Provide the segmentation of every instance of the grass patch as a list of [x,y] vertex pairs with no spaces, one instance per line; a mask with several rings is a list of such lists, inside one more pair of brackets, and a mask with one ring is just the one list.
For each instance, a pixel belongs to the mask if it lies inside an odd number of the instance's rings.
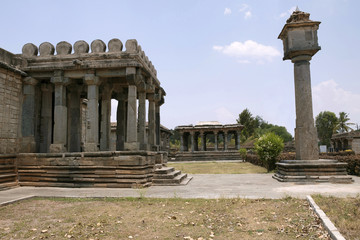
[[184,163],[180,162],[173,162],[166,164],[170,167],[176,167],[174,168],[183,172],[191,174],[248,174],[267,173],[267,171],[264,167],[257,166],[247,162],[188,162]]
[[146,239],[275,239],[279,240],[284,239],[329,239],[319,222],[319,220],[310,209],[306,200],[287,198],[279,200],[220,199],[179,199],[123,198],[79,199],[74,198],[46,199],[31,199],[5,206],[0,207],[0,239],[7,239]]
[[319,195],[314,195],[313,198],[317,204],[326,214],[346,239],[360,239],[360,196],[354,198],[350,197],[344,198],[331,197],[327,197]]

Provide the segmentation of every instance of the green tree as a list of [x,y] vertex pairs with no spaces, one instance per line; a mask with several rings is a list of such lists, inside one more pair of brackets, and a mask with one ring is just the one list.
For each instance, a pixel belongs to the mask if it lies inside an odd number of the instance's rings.
[[262,162],[263,162],[268,171],[268,172],[275,169],[276,167],[276,159],[282,151],[284,147],[284,144],[282,138],[278,136],[274,133],[273,132],[269,132],[264,135],[257,140],[254,145],[254,149],[257,154]]
[[243,124],[244,128],[241,132],[242,142],[246,141],[249,137],[253,135],[255,131],[255,129],[259,127],[260,121],[258,117],[254,118],[249,110],[246,108],[239,114],[239,118],[237,119],[237,123]]
[[316,117],[315,123],[317,130],[318,137],[321,145],[325,145],[330,146],[330,140],[335,130],[335,128],[338,122],[338,118],[336,117],[335,113],[328,111],[324,111],[319,113]]
[[344,112],[340,112],[336,127],[335,126],[335,130],[339,133],[349,132],[349,130],[354,130],[349,126],[354,125],[356,124],[348,122],[350,121],[349,114]]

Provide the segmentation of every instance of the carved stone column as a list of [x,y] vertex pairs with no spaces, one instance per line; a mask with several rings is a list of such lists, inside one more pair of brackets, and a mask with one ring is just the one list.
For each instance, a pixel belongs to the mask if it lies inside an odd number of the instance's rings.
[[295,142],[296,155],[296,159],[307,160],[319,160],[319,153],[317,141],[317,132],[314,124],[312,102],[311,86],[310,73],[310,64],[311,56],[302,55],[291,59],[294,64],[295,87],[296,117]]
[[180,132],[180,151],[183,152],[184,150],[184,133],[182,132]]
[[65,78],[62,71],[55,71],[54,76],[51,81],[55,86],[54,92],[55,92],[54,126],[53,144],[50,145],[50,152],[66,152],[67,142],[67,125],[68,127],[67,118],[67,111],[68,111],[66,102],[67,96],[67,91],[66,86],[69,82],[68,78]]
[[85,75],[84,80],[88,87],[87,93],[88,101],[88,106],[87,104],[88,111],[88,115],[86,132],[86,141],[84,145],[84,152],[95,152],[99,150],[98,146],[99,144],[99,110],[98,106],[99,102],[99,89],[100,79],[92,73]]
[[201,142],[201,151],[206,151],[206,134],[205,136],[204,132],[200,132]]
[[195,150],[195,138],[194,140],[195,133],[191,131],[190,133],[191,143],[191,152],[194,152]]
[[137,140],[137,88],[135,84],[136,72],[136,68],[126,68],[126,78],[128,82],[129,86],[128,87],[128,94],[127,115],[127,130],[125,146],[125,150],[129,150],[131,151],[135,150],[139,150],[139,144]]
[[21,152],[31,153],[36,151],[36,142],[35,138],[36,132],[36,91],[35,87],[39,81],[31,77],[26,77],[23,82],[24,83],[23,88],[23,93],[24,99],[23,97],[22,112],[22,120],[21,129],[22,137]]
[[236,148],[238,150],[240,150],[240,141],[241,131],[236,131],[236,140],[235,138],[236,142],[235,140]]
[[140,144],[140,150],[147,150],[147,146],[146,129],[146,85],[145,81],[141,80],[137,85],[138,93],[139,104],[138,109],[138,141]]
[[111,103],[112,87],[109,83],[105,84],[102,90],[101,97],[101,113],[100,134],[100,150],[103,151],[109,151],[110,149],[110,144],[111,124]]
[[53,99],[52,95],[53,91],[53,86],[50,84],[42,84],[41,87],[42,97],[41,101],[42,103],[41,108],[40,139],[40,151],[41,153],[45,153],[49,152],[50,145],[52,140],[52,121],[53,123],[52,114],[52,109]]
[[116,150],[118,151],[122,151],[125,149],[124,144],[125,144],[126,128],[126,120],[127,116],[126,111],[126,102],[127,96],[121,89],[121,92],[118,92],[117,95],[118,104],[117,111],[117,119],[116,138]]
[[224,132],[224,151],[227,151],[228,149],[228,132]]
[[156,144],[156,133],[155,114],[155,97],[153,93],[149,93],[151,94],[148,94],[149,107],[148,118],[148,131],[149,129],[148,138],[148,142],[150,150],[153,150]]
[[216,130],[214,133],[215,144],[214,145],[215,151],[218,151],[218,133]]
[[81,103],[80,99],[81,89],[78,85],[73,85],[68,87],[69,92],[68,95],[68,124],[69,122],[68,131],[68,150],[71,152],[80,152],[81,150]]

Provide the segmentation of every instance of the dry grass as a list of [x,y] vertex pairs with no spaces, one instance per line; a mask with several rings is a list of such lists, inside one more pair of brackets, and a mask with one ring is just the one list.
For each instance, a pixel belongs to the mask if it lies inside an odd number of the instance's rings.
[[320,195],[312,196],[315,201],[319,206],[326,214],[338,229],[345,238],[349,240],[360,240],[360,196],[353,198],[349,197],[347,198],[325,197]]
[[0,207],[0,239],[7,239],[143,239],[270,239],[329,239],[316,217],[310,209],[307,201],[289,198],[273,200],[220,199],[216,200],[196,199],[154,199],[144,198],[138,199],[132,198],[110,199],[34,199]]
[[172,162],[167,165],[183,172],[191,174],[238,174],[263,173],[267,173],[267,171],[264,167],[257,166],[247,162],[186,162],[188,163],[176,162],[176,163]]

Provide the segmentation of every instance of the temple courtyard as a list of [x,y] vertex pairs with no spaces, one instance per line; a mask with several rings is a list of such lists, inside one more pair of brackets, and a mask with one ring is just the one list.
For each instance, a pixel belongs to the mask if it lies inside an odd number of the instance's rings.
[[169,198],[177,197],[180,198],[206,198],[210,199],[221,198],[244,198],[259,199],[263,198],[278,199],[289,196],[300,198],[306,198],[307,195],[318,194],[340,197],[354,197],[359,196],[360,190],[360,177],[352,176],[355,181],[351,184],[334,184],[330,183],[302,184],[279,182],[272,178],[272,173],[267,174],[192,174],[193,179],[186,185],[174,186],[152,186],[148,188],[132,188],[124,189],[102,188],[79,188],[33,187],[19,187],[2,191],[0,197],[0,204],[37,196],[38,197],[134,197]]

